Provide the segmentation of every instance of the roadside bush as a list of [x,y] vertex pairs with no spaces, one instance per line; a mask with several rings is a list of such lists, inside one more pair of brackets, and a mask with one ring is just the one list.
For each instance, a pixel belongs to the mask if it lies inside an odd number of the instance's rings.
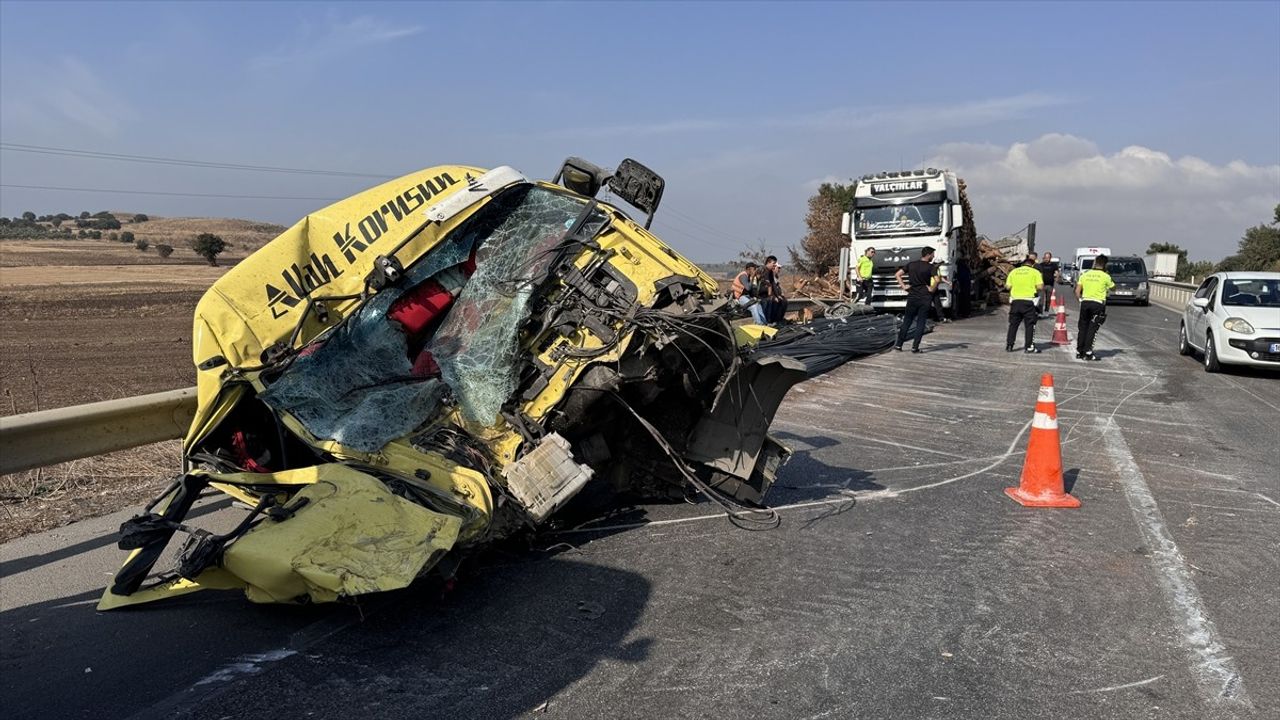
[[80,229],[77,233],[77,237],[82,239],[88,237],[88,230]]
[[117,241],[119,238],[118,233],[112,232],[107,234],[107,239],[111,241]]
[[125,231],[120,234],[119,240],[124,243],[135,243],[135,238],[134,234],[130,231]]
[[88,231],[88,237],[92,239],[102,239],[102,232],[98,230]]
[[156,247],[157,254],[162,258],[166,258],[170,256],[175,248],[167,244],[158,244]]
[[131,221],[134,223],[139,223],[146,222],[150,219],[146,214],[138,213],[133,216]]
[[148,250],[149,246],[149,242],[146,240],[141,238],[136,240],[134,244],[137,249],[144,252]]
[[210,233],[201,233],[192,240],[192,249],[199,255],[205,258],[213,266],[217,266],[217,256],[226,249],[227,243],[219,237]]

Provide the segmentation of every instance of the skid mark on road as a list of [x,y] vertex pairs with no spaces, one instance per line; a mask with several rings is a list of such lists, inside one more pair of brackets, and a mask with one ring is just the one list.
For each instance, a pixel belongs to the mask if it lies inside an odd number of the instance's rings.
[[1117,471],[1127,500],[1157,573],[1157,578],[1191,660],[1190,668],[1200,686],[1205,701],[1214,705],[1251,707],[1242,678],[1206,610],[1193,580],[1191,569],[1175,543],[1147,483],[1114,419],[1109,417],[1102,421],[1101,437]]
[[1084,694],[1113,692],[1119,690],[1143,686],[1156,682],[1165,677],[1163,674],[1144,680],[1118,685],[1086,690],[1072,691],[1066,694]]

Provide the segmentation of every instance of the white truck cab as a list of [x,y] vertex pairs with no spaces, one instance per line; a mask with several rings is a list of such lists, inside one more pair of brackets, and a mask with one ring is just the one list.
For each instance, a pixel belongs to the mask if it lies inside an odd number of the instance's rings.
[[954,299],[952,281],[955,277],[960,246],[959,235],[965,224],[962,196],[963,188],[952,171],[929,169],[869,174],[856,181],[852,212],[843,215],[842,233],[850,238],[850,263],[853,268],[869,247],[877,249],[872,274],[871,306],[883,309],[905,308],[907,294],[897,285],[894,275],[899,268],[920,257],[922,248],[928,246],[936,249],[934,261],[939,267],[941,301],[944,307],[951,307]]

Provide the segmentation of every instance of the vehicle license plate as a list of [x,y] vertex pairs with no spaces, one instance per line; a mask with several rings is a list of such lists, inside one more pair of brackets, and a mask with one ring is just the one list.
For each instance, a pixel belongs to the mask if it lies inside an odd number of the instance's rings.
[[1271,343],[1269,346],[1269,353],[1280,353],[1280,343]]
[[1115,294],[1120,295],[1133,295],[1132,291],[1126,290],[1119,290],[1115,292]]

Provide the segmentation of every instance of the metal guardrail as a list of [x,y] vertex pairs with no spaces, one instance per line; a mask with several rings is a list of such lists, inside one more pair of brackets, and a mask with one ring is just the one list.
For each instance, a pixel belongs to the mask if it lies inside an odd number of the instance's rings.
[[1190,300],[1198,285],[1153,279],[1150,282],[1150,300],[1177,310],[1182,310]]
[[0,418],[0,474],[6,474],[181,437],[187,432],[196,410],[196,389],[183,389]]

